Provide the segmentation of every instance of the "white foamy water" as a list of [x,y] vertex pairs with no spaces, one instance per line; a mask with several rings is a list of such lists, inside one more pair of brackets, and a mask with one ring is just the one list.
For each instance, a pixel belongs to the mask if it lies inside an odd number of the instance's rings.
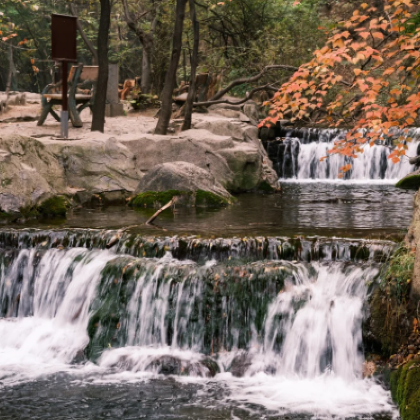
[[[66,251],[55,249],[49,250],[40,258],[38,250],[22,250],[9,269],[0,271],[0,302],[8,301],[8,318],[0,319],[0,381],[13,383],[23,379],[30,379],[52,372],[66,369],[78,353],[83,351],[89,340],[87,330],[89,306],[95,293],[103,267],[114,255],[107,251],[89,251],[79,248]],[[19,288],[19,294],[12,289]]]
[[[194,308],[194,299],[203,293],[203,277],[199,277],[199,270],[214,270],[215,263],[200,268],[190,261],[182,265],[189,275],[183,279],[167,268],[180,264],[167,256],[160,260],[141,261],[148,267],[137,279],[127,302],[128,318],[120,323],[127,333],[126,346],[104,350],[96,365],[73,365],[73,361],[88,344],[89,309],[98,291],[102,270],[116,255],[109,251],[92,251],[78,248],[69,250],[49,250],[42,254],[35,250],[23,250],[8,264],[0,262],[0,304],[7,307],[7,318],[0,319],[0,381],[8,385],[62,371],[72,372],[75,379],[103,382],[136,381],[158,376],[164,363],[176,364],[179,381],[223,384],[229,399],[239,406],[249,403],[259,404],[277,412],[311,413],[316,418],[343,418],[382,412],[395,412],[388,392],[372,381],[363,379],[361,371],[363,362],[361,329],[363,304],[366,298],[367,282],[374,280],[377,268],[352,266],[340,263],[303,265],[294,264],[282,292],[272,299],[265,316],[263,336],[259,335],[254,326],[249,349],[243,350],[233,347],[231,351],[214,355],[222,371],[213,378],[208,378],[210,369],[206,363],[207,357],[199,351],[205,325],[212,320],[199,318],[204,306]],[[233,362],[239,354],[246,360],[242,378],[234,378],[230,372]],[[189,332],[192,317],[196,328]],[[164,271],[168,277],[162,281]]]
[[263,373],[259,373],[254,376],[242,379],[233,378],[227,379],[232,393],[231,398],[243,404],[250,403],[261,405],[270,410],[284,414],[289,413],[311,413],[314,419],[334,420],[358,417],[365,419],[369,419],[371,415],[379,413],[389,413],[394,419],[398,418],[398,414],[390,399],[389,393],[379,385],[370,380],[359,380],[350,382],[331,374],[327,374],[310,379],[271,376]]
[[[388,158],[391,151],[389,147],[378,145],[371,146],[367,145],[363,146],[363,153],[360,153],[356,159],[350,159],[338,154],[329,155],[329,151],[333,147],[333,143],[312,142],[314,143],[304,144],[300,145],[300,150],[298,162],[299,171],[297,175],[297,179],[316,179],[321,180],[328,179],[332,180],[337,179],[340,172],[340,168],[351,162],[352,167],[349,173],[348,180],[384,180],[390,182],[400,179],[409,173],[414,170],[414,165],[410,165],[408,157],[402,157],[400,162],[395,164]],[[418,142],[410,142],[408,145],[407,156],[416,156]],[[323,156],[329,156],[326,160],[320,161]]]
[[[316,281],[305,274],[305,270],[301,271],[297,284],[288,284],[285,289],[270,306],[265,325],[265,338],[263,347],[259,351],[251,350],[250,365],[243,379],[229,378],[233,398],[239,401],[260,404],[271,410],[283,412],[309,412],[314,414],[316,418],[329,418],[336,416],[343,418],[380,412],[392,412],[395,418],[397,414],[390,399],[389,393],[373,381],[362,378],[363,355],[360,351],[362,344],[362,333],[361,328],[363,303],[366,297],[366,284],[378,271],[373,268],[364,269],[353,267],[351,271],[344,274],[339,266],[333,265],[329,267],[318,265]],[[283,341],[280,352],[276,352],[275,346],[280,337]],[[274,370],[275,374],[269,375],[267,373]]]
[[[393,184],[414,170],[414,166],[409,163],[408,157],[417,156],[418,139],[420,134],[419,130],[412,130],[413,141],[407,142],[406,156],[402,157],[399,163],[394,164],[388,157],[392,149],[386,145],[377,145],[371,146],[367,144],[362,146],[363,152],[358,154],[357,158],[350,158],[337,154],[329,154],[337,139],[343,138],[343,132],[330,130],[317,130],[315,136],[316,140],[309,138],[303,137],[302,141],[297,138],[290,138],[290,154],[285,154],[283,160],[282,167],[286,167],[289,160],[294,162],[297,156],[293,154],[293,150],[298,150],[297,165],[291,164],[291,168],[297,168],[290,176],[300,182],[309,180],[326,181],[339,181],[340,168],[350,163],[352,166],[350,171],[345,174],[344,182],[357,181],[365,183],[375,181],[388,184]],[[279,177],[284,181],[282,173]]]

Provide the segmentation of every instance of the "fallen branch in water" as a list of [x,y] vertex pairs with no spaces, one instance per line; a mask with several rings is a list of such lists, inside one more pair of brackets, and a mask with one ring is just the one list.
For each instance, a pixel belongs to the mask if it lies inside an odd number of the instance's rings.
[[[118,243],[122,236],[123,232],[128,230],[129,229],[141,226],[142,225],[132,225],[118,230],[115,235],[113,235],[106,245],[106,248],[109,249],[113,247],[114,245]],[[150,225],[158,216],[158,215],[166,209],[170,207],[176,202],[177,196],[174,196],[171,200],[157,211],[152,217],[147,220],[146,225]],[[153,226],[156,228],[166,231],[166,229],[157,227],[158,226]]]
[[177,196],[174,196],[169,202],[162,207],[150,218],[149,218],[145,224],[148,225],[152,223],[159,215],[161,213],[165,210],[170,207],[176,202],[177,198]]

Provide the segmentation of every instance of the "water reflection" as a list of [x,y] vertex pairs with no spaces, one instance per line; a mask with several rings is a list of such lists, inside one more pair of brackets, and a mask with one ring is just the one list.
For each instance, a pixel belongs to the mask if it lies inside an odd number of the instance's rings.
[[170,234],[179,234],[183,233],[221,236],[244,235],[311,235],[382,238],[403,235],[411,220],[413,207],[413,192],[397,189],[390,185],[373,184],[319,183],[293,183],[283,183],[281,193],[269,195],[255,194],[239,194],[237,204],[223,209],[176,208],[174,213],[168,210],[159,216],[155,226],[147,227],[142,224],[156,211],[152,209],[133,210],[126,207],[117,207],[82,209],[74,210],[66,221],[29,222],[24,227],[33,226],[47,227],[116,228],[136,225],[138,231],[156,235],[161,231]]

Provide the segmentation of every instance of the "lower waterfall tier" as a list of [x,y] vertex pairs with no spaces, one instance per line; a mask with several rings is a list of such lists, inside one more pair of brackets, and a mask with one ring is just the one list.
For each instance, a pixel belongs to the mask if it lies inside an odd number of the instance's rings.
[[35,247],[14,252],[0,251],[0,380],[7,388],[66,372],[77,381],[100,382],[148,381],[171,374],[180,381],[192,382],[207,386],[217,384],[225,390],[224,404],[233,401],[259,406],[281,413],[316,413],[345,417],[394,412],[388,393],[372,380],[362,378],[363,353],[362,328],[365,302],[378,277],[378,267],[372,258],[363,262],[307,262],[272,260],[244,263],[237,259],[211,260],[201,263],[175,259],[168,253],[160,258],[141,258],[109,250],[58,247],[46,249]]

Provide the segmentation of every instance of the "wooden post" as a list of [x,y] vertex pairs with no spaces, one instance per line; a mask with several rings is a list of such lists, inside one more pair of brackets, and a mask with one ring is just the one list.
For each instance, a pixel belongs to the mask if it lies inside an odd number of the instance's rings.
[[52,14],[51,27],[51,57],[62,64],[62,106],[60,127],[61,129],[61,137],[68,138],[68,95],[67,97],[68,86],[67,82],[68,76],[68,62],[77,62],[76,36],[77,26],[77,18],[72,16]]
[[61,123],[61,137],[68,138],[68,92],[67,94],[68,88],[68,66],[67,61],[62,61],[62,100]]

